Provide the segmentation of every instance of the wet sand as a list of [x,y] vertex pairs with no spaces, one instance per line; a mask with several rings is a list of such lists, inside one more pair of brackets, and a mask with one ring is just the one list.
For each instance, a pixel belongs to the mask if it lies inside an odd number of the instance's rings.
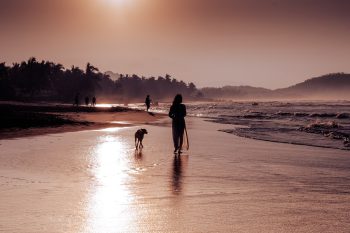
[[145,111],[135,110],[123,107],[87,107],[83,106],[75,107],[71,105],[40,104],[30,103],[26,104],[22,103],[9,103],[0,101],[0,139],[4,139],[24,137],[48,134],[70,132],[86,130],[99,129],[110,127],[122,127],[133,124],[146,124],[157,121],[165,116],[161,114],[146,113]]
[[0,232],[182,232],[350,232],[350,152],[344,151],[275,143],[242,138],[216,131],[224,126],[189,117],[188,126],[190,141],[190,151],[185,153],[179,159],[172,154],[171,135],[171,128],[168,122],[145,126],[149,132],[144,141],[145,149],[140,153],[135,153],[133,142],[133,135],[138,126],[56,134],[0,141]]

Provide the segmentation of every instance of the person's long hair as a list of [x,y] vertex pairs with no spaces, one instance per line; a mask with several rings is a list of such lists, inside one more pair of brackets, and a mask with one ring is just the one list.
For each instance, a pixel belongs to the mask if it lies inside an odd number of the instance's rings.
[[173,105],[177,105],[182,103],[182,95],[181,94],[177,94],[174,99],[173,101]]

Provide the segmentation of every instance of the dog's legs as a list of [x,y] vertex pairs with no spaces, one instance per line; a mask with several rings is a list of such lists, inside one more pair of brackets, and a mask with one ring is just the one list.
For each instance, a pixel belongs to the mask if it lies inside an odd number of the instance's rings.
[[139,141],[136,137],[135,139],[135,147],[138,151],[139,147]]

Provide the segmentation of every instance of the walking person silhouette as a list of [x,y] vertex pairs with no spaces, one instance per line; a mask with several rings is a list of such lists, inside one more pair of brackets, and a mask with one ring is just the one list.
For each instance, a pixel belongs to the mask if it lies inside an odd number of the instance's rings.
[[86,96],[85,99],[85,105],[88,106],[90,101],[88,96]]
[[95,107],[96,105],[96,98],[97,97],[93,96],[92,101],[92,106]]
[[147,109],[147,113],[149,111],[151,103],[150,95],[147,95],[146,99],[145,100],[146,107]]
[[183,144],[184,133],[186,126],[185,120],[186,112],[186,107],[182,102],[182,95],[178,93],[175,97],[172,105],[169,112],[169,117],[172,118],[172,132],[174,147],[174,153],[181,153],[181,149]]
[[78,93],[76,93],[74,100],[74,104],[73,105],[78,107],[80,104],[80,94]]

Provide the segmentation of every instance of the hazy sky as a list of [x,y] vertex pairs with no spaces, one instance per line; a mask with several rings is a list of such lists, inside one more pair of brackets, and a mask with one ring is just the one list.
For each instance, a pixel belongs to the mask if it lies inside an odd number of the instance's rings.
[[346,0],[0,0],[0,61],[10,63],[25,60],[32,56],[61,63],[67,67],[74,65],[84,67],[87,61],[105,71],[152,76],[163,75],[167,73],[186,82],[194,82],[198,86],[249,85],[273,88],[284,87],[304,80],[311,77],[334,72],[350,72],[350,1]]

